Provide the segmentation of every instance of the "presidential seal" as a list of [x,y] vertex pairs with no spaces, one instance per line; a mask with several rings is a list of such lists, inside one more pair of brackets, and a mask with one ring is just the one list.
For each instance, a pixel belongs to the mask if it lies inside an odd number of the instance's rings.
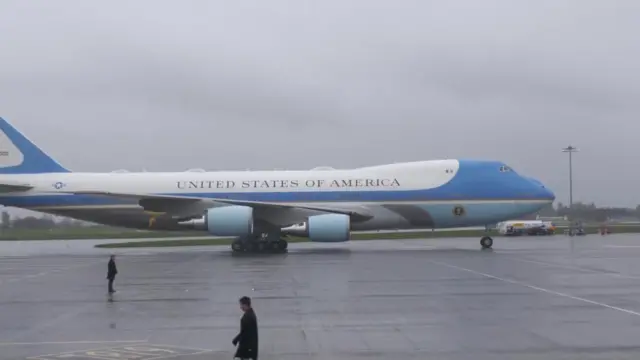
[[461,206],[457,206],[453,208],[453,214],[456,216],[463,216],[465,213],[465,209]]

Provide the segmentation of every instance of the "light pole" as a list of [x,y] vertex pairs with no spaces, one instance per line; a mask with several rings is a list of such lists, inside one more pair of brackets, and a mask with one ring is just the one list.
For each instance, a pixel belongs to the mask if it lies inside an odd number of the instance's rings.
[[562,149],[563,152],[568,153],[569,153],[569,218],[571,223],[570,230],[571,232],[573,228],[573,219],[572,208],[573,204],[572,183],[572,153],[580,151],[575,147],[571,145],[570,145],[567,147]]

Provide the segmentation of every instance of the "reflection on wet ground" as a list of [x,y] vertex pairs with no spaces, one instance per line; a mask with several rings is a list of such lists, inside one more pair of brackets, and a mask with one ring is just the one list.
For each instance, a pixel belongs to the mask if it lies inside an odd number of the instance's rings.
[[[93,249],[94,244],[73,242],[24,242],[19,246],[0,242],[0,338],[0,359],[223,359],[231,359],[233,352],[231,340],[238,330],[240,314],[236,299],[245,294],[253,298],[260,325],[261,359],[587,359],[640,359],[640,347],[634,331],[640,322],[640,243],[634,235],[496,239],[492,252],[479,250],[478,239],[407,240],[356,242],[345,244],[292,244],[290,254],[233,257],[227,247],[155,249]],[[120,272],[115,282],[117,293],[110,297],[106,293],[107,255],[115,251]]]

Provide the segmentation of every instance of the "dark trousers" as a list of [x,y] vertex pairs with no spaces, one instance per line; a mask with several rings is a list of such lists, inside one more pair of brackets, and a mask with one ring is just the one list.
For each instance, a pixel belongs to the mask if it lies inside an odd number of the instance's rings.
[[110,293],[114,292],[113,285],[113,284],[115,277],[110,277],[108,280],[108,289],[109,293]]

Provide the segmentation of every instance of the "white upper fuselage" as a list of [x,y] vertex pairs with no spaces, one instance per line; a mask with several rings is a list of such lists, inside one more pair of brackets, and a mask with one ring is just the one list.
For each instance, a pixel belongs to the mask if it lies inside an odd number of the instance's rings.
[[148,194],[177,194],[184,195],[215,194],[293,193],[302,192],[311,193],[332,191],[367,192],[394,191],[409,191],[435,189],[449,182],[457,173],[459,163],[455,160],[442,160],[394,164],[348,170],[273,171],[229,171],[207,172],[149,172],[127,173],[66,173],[15,175],[0,175],[0,179],[18,183],[28,183],[34,188],[19,195],[38,195],[90,191]]

